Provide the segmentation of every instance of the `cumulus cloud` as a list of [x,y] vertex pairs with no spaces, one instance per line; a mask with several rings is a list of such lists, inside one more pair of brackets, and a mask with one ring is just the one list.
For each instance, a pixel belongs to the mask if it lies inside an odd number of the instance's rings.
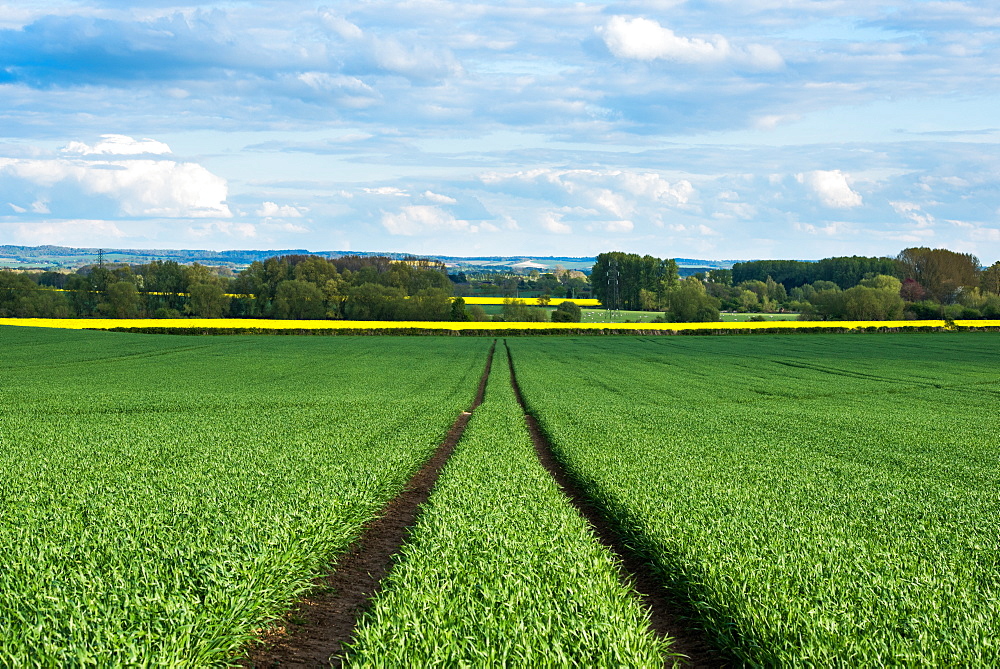
[[540,226],[548,232],[555,234],[570,234],[573,232],[572,227],[562,221],[562,214],[555,212],[545,212],[540,215],[539,220]]
[[[166,145],[151,139],[136,140],[120,135],[104,135],[101,141],[91,146],[80,142],[71,142],[60,156],[49,158],[0,158],[0,191],[20,192],[31,197],[30,205],[13,203],[17,207],[37,213],[53,213],[58,217],[74,218],[89,207],[107,210],[99,204],[109,200],[115,204],[114,215],[128,217],[189,218],[228,217],[232,215],[226,203],[228,188],[226,181],[197,163],[159,159],[127,157],[133,155],[169,152]],[[94,155],[126,156],[112,160],[92,159]]]
[[303,215],[301,210],[295,206],[287,205],[280,206],[274,202],[265,201],[259,209],[255,212],[258,216],[266,218],[299,218]]
[[861,195],[852,189],[849,182],[849,175],[837,170],[818,170],[809,172],[796,174],[796,180],[810,188],[821,203],[828,207],[845,209],[861,206],[863,203]]
[[783,66],[783,59],[773,47],[757,44],[751,44],[745,47],[734,47],[724,36],[716,35],[708,39],[683,37],[654,20],[638,17],[614,16],[596,30],[612,54],[620,58],[649,61],[657,59],[689,64],[714,64],[730,61],[765,69],[774,69]]
[[889,203],[895,211],[899,214],[916,224],[917,228],[928,228],[933,227],[935,220],[933,216],[924,212],[919,204],[902,201],[893,201]]
[[116,134],[106,134],[101,136],[101,140],[92,146],[79,141],[72,141],[62,150],[66,153],[85,155],[130,155],[153,154],[170,154],[171,150],[167,144],[148,138],[137,140],[129,136]]
[[391,234],[409,236],[446,231],[468,231],[470,227],[469,222],[456,219],[452,214],[432,205],[408,205],[400,208],[399,212],[382,212],[381,224]]
[[479,177],[484,183],[506,192],[523,197],[535,197],[553,200],[565,205],[601,211],[623,219],[641,203],[654,203],[679,207],[688,204],[695,193],[693,185],[687,179],[671,183],[657,173],[620,170],[572,170],[543,168],[531,170],[505,173],[493,172],[483,174]]
[[457,204],[457,199],[441,194],[435,193],[429,190],[428,190],[423,193],[424,198],[432,202],[439,204]]

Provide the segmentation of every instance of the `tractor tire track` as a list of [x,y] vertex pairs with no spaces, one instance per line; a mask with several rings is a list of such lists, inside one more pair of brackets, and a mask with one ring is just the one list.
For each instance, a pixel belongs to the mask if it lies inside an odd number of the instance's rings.
[[297,609],[285,617],[286,625],[260,634],[263,645],[249,648],[241,664],[245,667],[263,668],[267,667],[302,668],[341,666],[341,657],[353,635],[357,622],[393,565],[393,556],[399,552],[419,514],[421,505],[427,501],[441,471],[461,437],[473,412],[483,401],[496,345],[493,340],[472,406],[457,417],[444,440],[402,491],[385,506],[378,517],[364,527],[360,536],[337,562],[333,572],[316,580],[316,589],[300,601]]
[[555,455],[548,439],[537,420],[527,408],[517,379],[510,348],[504,339],[504,345],[507,350],[511,382],[540,462],[555,480],[571,503],[591,526],[597,540],[617,557],[621,566],[620,576],[623,582],[634,590],[650,615],[650,629],[657,636],[670,639],[670,652],[679,655],[670,659],[676,666],[694,669],[728,667],[734,665],[708,641],[706,635],[686,622],[689,618],[672,600],[648,561],[616,532],[612,521],[566,470]]

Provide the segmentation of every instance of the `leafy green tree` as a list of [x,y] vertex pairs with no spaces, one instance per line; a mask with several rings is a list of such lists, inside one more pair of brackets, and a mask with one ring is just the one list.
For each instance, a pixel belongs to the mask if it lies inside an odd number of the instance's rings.
[[136,318],[139,314],[140,296],[135,284],[131,281],[124,280],[109,284],[104,292],[104,300],[98,304],[98,311],[110,317],[117,318]]
[[902,287],[902,282],[894,276],[886,275],[877,275],[867,279],[863,279],[859,284],[860,286],[893,292],[899,294]]
[[995,295],[1000,295],[1000,261],[997,261],[987,269],[983,270],[980,276],[980,286],[983,291]]
[[324,258],[319,256],[308,256],[293,266],[293,272],[294,278],[301,281],[307,281],[314,284],[320,288],[324,287],[329,280],[339,278],[339,274],[335,266],[331,262]]
[[409,320],[440,321],[450,320],[452,312],[452,305],[449,291],[439,288],[423,288],[404,302],[406,309],[405,318]]
[[565,301],[560,303],[552,313],[551,318],[552,322],[581,322],[582,318],[582,309],[578,304],[571,302]]
[[189,288],[189,300],[186,310],[193,315],[203,318],[219,318],[225,315],[229,308],[230,298],[225,294],[221,285],[217,282],[206,283],[202,282],[193,284]]
[[39,318],[68,318],[71,313],[70,302],[65,293],[41,287],[27,275],[0,269],[0,317]]
[[[606,307],[633,310],[641,309],[640,291],[644,289],[664,295],[678,284],[678,269],[674,259],[660,259],[648,255],[642,256],[620,252],[611,252],[598,255],[591,273],[590,282],[593,293]],[[617,280],[619,304],[611,304],[614,298],[614,288],[615,272]]]
[[904,249],[897,257],[904,278],[916,280],[934,300],[944,303],[952,303],[964,287],[972,288],[979,285],[979,261],[974,255],[957,253],[946,249],[934,249],[920,247]]
[[841,292],[840,297],[843,301],[843,317],[849,320],[901,320],[903,316],[904,301],[899,294],[898,288],[877,288],[860,285]]
[[311,282],[292,279],[280,282],[277,287],[273,307],[274,314],[277,318],[288,319],[320,319],[325,317],[326,309],[324,295],[321,289]]
[[756,293],[747,289],[741,289],[738,298],[738,305],[737,309],[740,313],[755,312],[759,311],[760,307],[760,299]]
[[401,288],[371,283],[365,283],[348,289],[344,305],[344,317],[350,320],[404,320],[406,312],[405,297],[405,291]]
[[466,303],[463,297],[455,297],[451,303],[449,320],[460,322],[473,320],[466,308]]
[[719,320],[720,302],[708,294],[705,285],[694,277],[687,277],[667,293],[667,319],[672,322],[706,322]]
[[499,320],[505,322],[540,322],[546,320],[546,313],[543,309],[529,307],[524,300],[505,298]]

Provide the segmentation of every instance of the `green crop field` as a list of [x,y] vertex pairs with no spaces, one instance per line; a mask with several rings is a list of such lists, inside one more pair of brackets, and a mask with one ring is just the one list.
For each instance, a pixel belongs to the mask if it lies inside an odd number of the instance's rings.
[[994,335],[969,333],[954,335],[830,335],[578,340],[572,344],[520,338],[511,348],[526,401],[540,419],[560,457],[660,571],[665,582],[709,630],[716,644],[749,664],[789,666],[997,666],[1000,662],[1000,429],[1000,341]]
[[494,666],[530,668],[545,665],[656,667],[663,665],[663,645],[648,632],[646,615],[618,579],[613,558],[591,535],[583,518],[573,509],[535,456],[523,416],[512,389],[505,351],[500,347],[494,359],[484,404],[476,410],[468,429],[443,474],[383,590],[357,631],[357,645],[349,666]]
[[432,452],[456,416],[471,403],[488,349],[487,340],[407,339],[307,338],[168,337],[19,329],[0,327],[0,536],[0,666],[112,666],[152,662],[165,666],[199,666],[226,661],[256,629],[283,611],[331,556],[341,552]]
[[[523,395],[568,471],[649,563],[684,614],[735,664],[758,666],[999,666],[1000,657],[1000,337],[991,332],[897,334],[614,337],[510,337],[508,341]],[[0,327],[0,666],[201,666],[234,664],[261,627],[282,616],[421,466],[474,396],[492,339],[471,337],[168,336]],[[536,459],[510,384],[503,345],[498,345],[486,395],[360,625],[346,659],[354,666],[659,666],[671,647],[647,632],[647,614],[616,576],[616,559],[600,545]]]

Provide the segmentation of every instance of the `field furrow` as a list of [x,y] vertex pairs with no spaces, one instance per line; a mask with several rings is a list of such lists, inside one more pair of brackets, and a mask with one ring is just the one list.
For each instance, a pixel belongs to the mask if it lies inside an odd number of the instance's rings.
[[[946,335],[771,337],[654,341],[613,340],[560,342],[522,339],[511,342],[518,376],[526,399],[567,469],[657,566],[665,583],[737,661],[763,665],[812,666],[992,666],[1000,663],[1000,514],[1000,441],[992,386],[1000,377],[1000,352],[992,335]],[[885,392],[886,385],[930,378],[938,385],[916,384],[903,394]],[[837,377],[808,367],[815,362],[854,373]],[[803,363],[792,369],[773,360]]]
[[511,384],[505,349],[498,346],[485,402],[474,413],[464,436],[443,473],[383,589],[359,627],[348,666],[484,666],[535,667],[539,666],[660,667],[664,662],[664,645],[648,630],[648,616],[632,593],[620,582],[615,559],[595,539],[583,518],[578,514],[537,459]]
[[0,372],[0,552],[5,558],[0,577],[0,666],[196,666],[224,662],[259,628],[283,611],[401,488],[440,443],[455,417],[472,402],[489,341],[448,339],[384,341],[372,338],[327,339],[213,338],[194,351],[183,338],[0,328],[4,364]]

